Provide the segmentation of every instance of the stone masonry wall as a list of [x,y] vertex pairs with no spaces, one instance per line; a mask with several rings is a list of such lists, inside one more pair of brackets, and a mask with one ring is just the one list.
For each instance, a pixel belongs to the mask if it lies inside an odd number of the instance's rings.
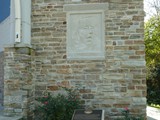
[[[106,118],[113,118],[119,114],[122,108],[127,107],[130,109],[131,113],[138,114],[146,115],[146,91],[145,68],[145,54],[144,50],[145,48],[143,38],[143,19],[144,15],[143,8],[143,0],[83,0],[80,2],[71,2],[71,0],[32,0],[32,44],[35,49],[35,56],[33,56],[33,79],[35,87],[35,96],[40,96],[46,90],[50,91],[54,93],[58,90],[58,85],[74,87],[79,88],[81,97],[85,104],[92,104],[94,108],[104,109],[106,113]],[[66,33],[67,29],[66,22],[66,12],[63,11],[63,5],[68,4],[83,4],[86,3],[109,3],[109,8],[105,12],[105,60],[68,60],[66,54]]]
[[4,85],[4,63],[3,65],[4,61],[3,52],[0,52],[0,109],[2,105],[3,107],[3,97],[4,87],[3,89]]
[[13,47],[6,47],[4,53],[5,62],[4,67],[4,108],[5,106],[4,113],[5,115],[10,116],[16,115],[17,116],[23,116],[29,120],[30,116],[31,116],[34,114],[30,111],[32,111],[33,102],[33,86],[31,72],[31,54],[32,50],[30,48],[24,47],[17,48]]

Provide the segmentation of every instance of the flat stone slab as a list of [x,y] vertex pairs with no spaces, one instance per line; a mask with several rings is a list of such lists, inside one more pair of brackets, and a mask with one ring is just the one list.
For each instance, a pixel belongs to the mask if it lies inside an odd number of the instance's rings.
[[147,115],[149,119],[147,120],[159,120],[160,118],[160,109],[155,108],[147,106]]

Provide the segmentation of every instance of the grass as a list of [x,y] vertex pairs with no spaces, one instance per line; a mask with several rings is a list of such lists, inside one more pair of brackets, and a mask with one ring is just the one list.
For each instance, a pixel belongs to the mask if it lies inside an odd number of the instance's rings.
[[154,103],[150,104],[149,106],[160,109],[160,105],[158,104],[152,104]]

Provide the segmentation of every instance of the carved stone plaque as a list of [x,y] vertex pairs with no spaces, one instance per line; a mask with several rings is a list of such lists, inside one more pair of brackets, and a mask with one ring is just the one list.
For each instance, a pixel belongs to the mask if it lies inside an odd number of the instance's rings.
[[67,58],[70,59],[81,60],[86,59],[93,60],[104,59],[105,54],[105,50],[104,31],[104,15],[103,10],[99,10],[93,11],[95,10],[86,11],[82,11],[82,10],[78,12],[68,12],[67,17]]
[[84,110],[75,110],[74,114],[73,115],[72,120],[104,120],[104,114],[103,110],[93,110],[92,113],[88,114],[85,113]]

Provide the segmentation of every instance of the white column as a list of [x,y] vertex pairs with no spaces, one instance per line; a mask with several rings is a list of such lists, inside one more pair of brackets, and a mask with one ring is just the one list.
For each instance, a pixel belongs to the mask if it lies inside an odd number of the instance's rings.
[[15,42],[21,42],[21,5],[20,0],[16,0],[14,1],[15,11]]

